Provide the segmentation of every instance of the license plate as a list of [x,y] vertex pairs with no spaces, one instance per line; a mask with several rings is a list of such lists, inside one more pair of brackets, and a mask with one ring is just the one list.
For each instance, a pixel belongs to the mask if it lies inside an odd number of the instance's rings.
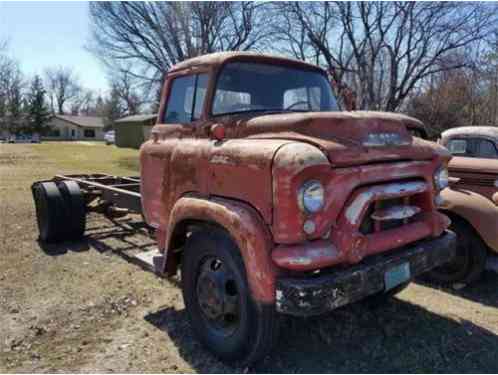
[[385,292],[393,288],[410,280],[411,277],[410,266],[408,262],[396,266],[387,271],[384,276],[385,286]]

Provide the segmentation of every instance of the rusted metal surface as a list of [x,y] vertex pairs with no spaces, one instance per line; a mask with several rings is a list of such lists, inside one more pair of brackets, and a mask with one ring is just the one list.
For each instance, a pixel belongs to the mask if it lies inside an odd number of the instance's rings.
[[[312,239],[319,239],[332,229],[334,233],[344,227],[345,236],[351,235],[354,228],[347,222],[340,222],[344,210],[348,202],[361,186],[371,185],[377,187],[394,180],[410,180],[419,178],[427,184],[428,189],[425,193],[417,194],[413,197],[414,203],[425,211],[435,211],[433,199],[432,175],[437,163],[430,161],[416,161],[412,162],[399,162],[365,165],[348,168],[340,168],[332,169],[327,165],[312,166],[295,175],[274,163],[274,199],[275,203],[272,231],[276,242],[290,244]],[[311,178],[319,180],[325,186],[326,196],[330,197],[321,212],[307,216],[315,222],[316,227],[315,234],[307,235],[301,230],[302,222],[306,217],[299,207],[295,198],[295,192],[302,182]],[[364,210],[360,213],[364,215]]]
[[170,72],[174,72],[202,67],[204,68],[209,67],[218,67],[224,64],[228,61],[234,61],[239,59],[262,62],[269,62],[275,64],[290,65],[297,66],[309,69],[322,71],[322,69],[314,65],[298,60],[274,56],[271,56],[253,52],[233,52],[227,51],[225,52],[220,52],[208,54],[185,60],[171,67]]
[[[269,231],[259,214],[248,204],[221,198],[206,199],[190,197],[183,197],[176,202],[169,217],[168,228],[175,228],[179,223],[187,221],[200,221],[204,223],[215,223],[226,230],[238,245],[245,264],[248,281],[253,296],[258,302],[273,303],[275,295],[275,284],[278,271],[271,259],[271,252],[273,245]],[[165,241],[168,245],[171,240],[172,231],[169,231]],[[167,265],[163,264],[163,271]]]
[[414,216],[422,210],[416,206],[402,205],[400,206],[394,206],[384,209],[379,209],[374,212],[371,216],[374,220],[380,221],[403,220],[408,219]]
[[276,309],[283,313],[298,316],[311,316],[325,313],[344,305],[357,301],[367,296],[384,291],[385,287],[385,273],[397,265],[409,263],[410,279],[452,259],[455,253],[456,237],[452,232],[447,232],[442,236],[436,239],[427,240],[420,242],[415,245],[402,248],[388,255],[383,255],[371,258],[356,266],[322,275],[320,274],[312,278],[300,278],[292,277],[280,278],[277,283],[276,300]]
[[[65,180],[75,181],[81,188],[85,189],[85,196],[89,197],[97,197],[104,201],[104,206],[111,205],[126,209],[131,212],[138,213],[142,212],[140,188],[140,177],[123,177],[100,174],[95,174],[91,175],[55,175],[54,181]],[[117,212],[109,212],[111,216],[115,216]]]
[[[429,185],[425,182],[416,180],[402,183],[391,183],[373,186],[359,189],[350,200],[350,202],[345,209],[345,217],[349,225],[357,225],[365,213],[370,204],[375,201],[384,200],[391,198],[405,197],[426,192],[429,190]],[[402,209],[410,206],[401,206],[396,208],[398,208],[398,213]],[[420,211],[419,207],[416,208]]]
[[[223,53],[195,58],[176,65],[168,74],[163,90],[158,120],[151,133],[151,139],[143,144],[140,152],[142,205],[146,221],[156,229],[160,249],[167,254],[163,271],[175,269],[170,247],[177,227],[184,220],[207,220],[225,228],[236,241],[243,254],[254,297],[266,303],[274,301],[274,287],[278,272],[310,270],[341,264],[356,264],[369,255],[396,248],[427,237],[438,237],[446,228],[449,221],[435,210],[433,174],[442,165],[448,162],[450,155],[444,147],[411,136],[407,128],[423,126],[419,121],[404,115],[375,112],[328,112],[265,114],[251,113],[213,117],[211,111],[217,75],[229,61],[252,61],[311,69],[326,76],[326,72],[308,64],[282,58],[243,53]],[[174,78],[200,72],[209,76],[202,113],[199,119],[189,124],[163,124],[162,119],[171,90],[171,83]],[[402,205],[416,207],[421,212],[411,217],[404,217],[400,227],[386,229],[377,225],[372,233],[361,233],[362,222],[373,214],[369,210],[377,200],[400,197]],[[296,195],[303,183],[311,179],[318,181],[323,185],[326,199],[322,210],[312,214],[304,212]],[[414,183],[421,188],[405,193],[397,188]],[[358,204],[352,201],[363,192],[369,196]],[[393,185],[395,192],[381,190]],[[381,193],[369,194],[380,189]]]
[[[444,190],[441,195],[444,202],[442,208],[448,212],[464,219],[473,227],[492,251],[498,252],[498,238],[496,234],[498,230],[498,159],[456,156],[450,162],[448,168],[452,182],[449,188]],[[481,126],[469,126],[451,129],[442,133],[441,144],[446,145],[453,139],[465,139],[472,138],[485,139],[494,143],[498,148],[498,131],[497,127]]]
[[461,217],[470,223],[490,249],[498,253],[498,205],[484,196],[466,188],[452,187],[443,190],[441,194],[444,203],[441,208],[446,211]]
[[339,264],[345,261],[346,257],[344,252],[340,252],[329,240],[318,240],[295,245],[277,245],[272,252],[272,259],[280,268],[291,269],[297,271],[310,271]]

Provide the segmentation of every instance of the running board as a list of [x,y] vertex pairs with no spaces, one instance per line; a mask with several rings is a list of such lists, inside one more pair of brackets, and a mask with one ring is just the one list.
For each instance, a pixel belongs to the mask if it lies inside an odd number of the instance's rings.
[[497,272],[498,274],[498,256],[494,255],[492,256],[488,256],[486,264],[486,269],[492,271]]
[[135,254],[132,256],[133,260],[145,269],[154,273],[158,273],[155,271],[161,268],[164,258],[164,254],[160,252],[157,248],[153,250],[147,251]]

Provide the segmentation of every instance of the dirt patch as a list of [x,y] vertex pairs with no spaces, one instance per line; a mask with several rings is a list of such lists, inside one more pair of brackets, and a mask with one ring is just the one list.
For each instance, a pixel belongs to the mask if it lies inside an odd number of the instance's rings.
[[487,272],[481,283],[458,291],[442,289],[425,284],[413,284],[388,304],[375,309],[360,303],[338,310],[331,314],[313,319],[283,318],[280,342],[273,354],[255,368],[248,369],[227,366],[215,359],[194,338],[187,321],[177,279],[169,280],[158,278],[130,262],[130,255],[141,249],[151,249],[155,244],[138,226],[138,217],[129,217],[112,222],[97,216],[89,217],[85,239],[81,242],[47,246],[38,243],[33,206],[29,187],[34,180],[48,178],[63,171],[94,171],[94,167],[116,174],[133,175],[138,172],[119,165],[120,159],[133,157],[117,149],[98,145],[92,148],[82,145],[71,144],[55,150],[33,145],[0,146],[0,160],[13,159],[17,162],[0,164],[0,317],[0,372],[243,372],[451,372],[498,372],[498,300],[496,292],[498,276]]

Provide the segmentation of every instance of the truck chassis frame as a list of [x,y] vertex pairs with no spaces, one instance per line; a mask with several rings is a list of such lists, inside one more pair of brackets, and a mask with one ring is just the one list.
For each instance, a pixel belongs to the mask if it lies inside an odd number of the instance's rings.
[[[101,208],[112,209],[113,211],[126,210],[131,213],[142,214],[140,187],[140,177],[136,176],[126,177],[115,176],[106,174],[77,174],[65,175],[55,175],[52,181],[56,182],[61,181],[73,181],[77,183],[82,190],[86,201],[88,212],[97,212],[102,213]],[[89,205],[98,198],[102,201],[96,208]]]

